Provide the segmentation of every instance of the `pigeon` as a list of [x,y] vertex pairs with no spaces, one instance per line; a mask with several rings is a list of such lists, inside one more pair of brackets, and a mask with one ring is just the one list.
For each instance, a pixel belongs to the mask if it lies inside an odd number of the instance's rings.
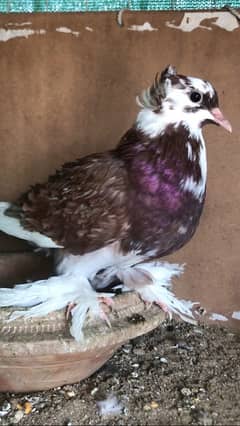
[[170,65],[161,72],[157,74],[152,85],[141,93],[137,100],[140,110],[133,125],[123,136],[115,149],[90,155],[65,164],[43,183],[34,185],[13,204],[6,202],[0,202],[0,230],[15,237],[26,240],[38,247],[52,250],[55,258],[55,274],[47,279],[0,289],[0,307],[15,306],[27,308],[14,311],[10,318],[43,316],[55,310],[65,308],[72,317],[70,332],[78,342],[84,339],[84,324],[87,317],[92,316],[108,321],[102,304],[112,305],[117,291],[135,291],[148,304],[157,303],[168,315],[176,314],[185,319],[194,318],[192,302],[178,299],[171,290],[172,277],[181,275],[185,266],[159,260],[160,258],[178,250],[192,238],[198,226],[206,195],[207,165],[205,144],[202,133],[203,125],[210,123],[220,126],[231,132],[231,125],[219,108],[218,95],[211,83],[205,80],[178,74],[174,66]]

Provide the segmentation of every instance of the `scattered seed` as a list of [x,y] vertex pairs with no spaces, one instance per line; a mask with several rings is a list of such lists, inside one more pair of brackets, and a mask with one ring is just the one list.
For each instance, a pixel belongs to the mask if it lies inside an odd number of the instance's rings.
[[18,402],[16,406],[17,410],[23,410],[23,406],[19,403]]
[[15,414],[13,420],[12,418],[12,423],[16,424],[20,422],[19,421],[23,418],[24,414],[24,412],[20,410],[18,410]]
[[28,401],[24,403],[24,413],[28,415],[29,414],[32,412],[32,404]]
[[98,390],[98,387],[94,387],[91,391],[92,392],[90,392],[92,396],[95,395]]
[[155,409],[159,407],[159,405],[156,401],[152,401],[150,405],[152,409]]
[[72,398],[72,397],[76,396],[75,392],[74,391],[71,391],[67,392],[68,397]]
[[144,405],[143,409],[146,411],[150,411],[151,409],[151,408],[150,404],[145,404],[147,405]]
[[181,394],[184,396],[190,396],[192,392],[190,392],[192,391],[188,388],[185,387],[181,389]]

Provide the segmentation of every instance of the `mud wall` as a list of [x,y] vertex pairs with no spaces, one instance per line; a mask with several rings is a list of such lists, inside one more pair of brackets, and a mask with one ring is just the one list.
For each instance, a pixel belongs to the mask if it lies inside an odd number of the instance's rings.
[[135,118],[138,109],[135,103],[135,96],[151,82],[156,72],[170,63],[174,64],[180,72],[208,79],[213,82],[219,93],[221,107],[233,126],[233,136],[214,126],[204,130],[208,154],[208,190],[206,207],[197,233],[189,244],[169,259],[179,262],[186,262],[186,271],[182,278],[176,281],[175,289],[180,296],[199,301],[208,310],[231,318],[233,313],[240,318],[239,261],[240,242],[239,238],[240,224],[239,212],[240,190],[239,170],[240,156],[239,134],[240,130],[239,114],[240,108],[239,84],[240,64],[239,55],[240,47],[239,36],[240,32],[237,20],[227,12],[176,13],[172,12],[141,13],[124,12],[124,27],[117,26],[115,13],[37,14],[0,15],[0,132],[1,144],[0,167],[0,200],[13,200],[32,183],[42,181],[62,163],[83,155],[113,147]]

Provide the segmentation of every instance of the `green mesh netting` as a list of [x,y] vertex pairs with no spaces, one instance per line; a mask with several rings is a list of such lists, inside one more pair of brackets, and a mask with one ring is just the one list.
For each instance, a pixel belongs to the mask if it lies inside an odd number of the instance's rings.
[[111,0],[0,0],[0,12],[63,12],[86,11],[116,11],[125,8],[133,10],[193,10],[216,9],[221,9],[227,4],[228,6],[236,8],[240,7],[240,0],[234,0],[230,1],[226,0],[198,0],[200,1],[192,0],[119,0],[115,1]]

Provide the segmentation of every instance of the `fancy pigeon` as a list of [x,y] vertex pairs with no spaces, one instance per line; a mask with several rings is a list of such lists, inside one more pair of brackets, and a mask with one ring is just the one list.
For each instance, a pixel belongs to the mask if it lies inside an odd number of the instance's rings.
[[157,74],[152,85],[136,99],[141,109],[134,124],[124,135],[115,149],[85,157],[64,165],[44,183],[34,185],[13,204],[0,202],[0,231],[28,241],[42,248],[53,249],[56,261],[56,274],[48,279],[19,285],[11,289],[0,288],[0,306],[21,306],[29,309],[14,311],[10,319],[20,317],[43,316],[52,311],[68,306],[72,316],[71,334],[79,341],[84,338],[83,325],[87,315],[104,318],[101,302],[109,303],[114,300],[115,290],[120,286],[122,291],[136,291],[145,302],[158,304],[165,312],[179,314],[183,319],[193,317],[193,303],[177,299],[170,289],[171,278],[182,274],[183,266],[160,261],[159,258],[174,252],[188,242],[196,231],[203,208],[206,192],[207,167],[205,142],[202,133],[202,127],[209,122],[218,125],[231,132],[231,126],[219,109],[217,92],[209,82],[198,78],[180,75],[171,64],[161,74]]

